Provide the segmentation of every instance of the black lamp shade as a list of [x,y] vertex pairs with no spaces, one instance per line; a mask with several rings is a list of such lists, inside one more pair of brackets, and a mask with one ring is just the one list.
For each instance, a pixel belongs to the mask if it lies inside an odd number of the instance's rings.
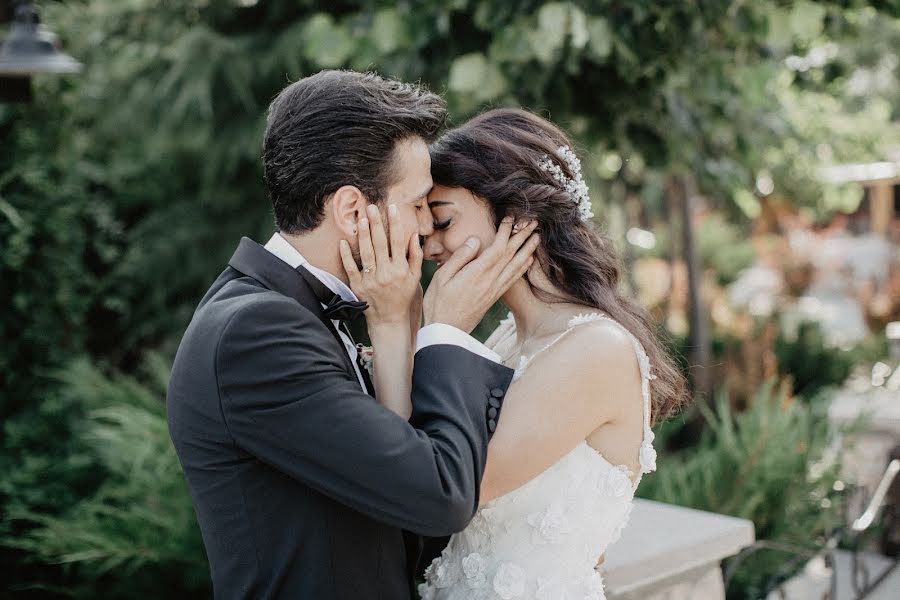
[[38,23],[37,13],[28,1],[16,7],[15,17],[10,34],[0,47],[0,76],[26,77],[32,75],[74,73],[80,71],[82,67],[81,63],[60,51],[57,37]]

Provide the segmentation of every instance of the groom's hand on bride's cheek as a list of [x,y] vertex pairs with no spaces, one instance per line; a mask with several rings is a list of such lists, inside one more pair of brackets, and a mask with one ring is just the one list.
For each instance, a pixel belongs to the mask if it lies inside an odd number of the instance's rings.
[[479,255],[480,241],[474,237],[467,240],[435,274],[425,294],[424,303],[425,324],[446,323],[469,333],[477,325],[487,311],[509,288],[513,283],[523,276],[533,262],[533,254],[539,244],[539,237],[534,231],[538,222],[533,221],[523,225],[513,232],[513,220],[508,217],[502,221],[493,243]]

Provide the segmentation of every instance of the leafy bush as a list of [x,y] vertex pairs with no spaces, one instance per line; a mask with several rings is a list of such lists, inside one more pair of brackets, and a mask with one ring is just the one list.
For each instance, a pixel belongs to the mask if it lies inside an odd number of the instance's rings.
[[[44,156],[44,152],[60,143],[60,131],[52,125],[32,129],[18,111],[0,104],[0,135],[4,140],[4,152],[0,153],[0,315],[0,339],[4,340],[0,353],[0,420],[28,405],[30,398],[43,395],[53,384],[42,374],[47,370],[60,367],[85,345],[85,320],[93,295],[94,275],[86,264],[104,244],[106,236],[98,214],[92,214],[83,195],[61,171],[58,164]],[[36,120],[49,119],[53,109],[35,108],[30,112]]]
[[[744,413],[734,413],[725,393],[718,394],[715,410],[697,403],[707,426],[696,446],[661,458],[657,472],[646,478],[639,489],[639,496],[659,501],[746,518],[754,522],[757,538],[809,547],[828,536],[841,522],[840,498],[833,491],[839,467],[831,454],[827,420],[818,405],[790,401],[786,385],[776,387],[771,381],[761,389]],[[784,566],[785,554],[762,550],[742,564],[728,590],[729,599],[754,599],[760,597],[767,581]],[[678,425],[668,424],[661,433],[662,441],[673,434]]]
[[720,215],[712,214],[705,219],[697,230],[697,243],[699,255],[704,266],[713,270],[719,284],[725,286],[735,281],[742,270],[751,266],[755,258],[755,252],[748,235],[741,230],[738,226],[728,222]]
[[81,359],[62,372],[60,394],[6,425],[7,462],[0,488],[5,498],[2,544],[25,554],[29,562],[62,566],[61,570],[44,569],[39,583],[28,579],[34,572],[10,577],[14,588],[48,588],[49,577],[70,596],[88,598],[132,598],[136,590],[150,597],[192,597],[209,593],[208,570],[194,513],[178,461],[168,435],[163,400],[168,371],[161,359],[154,356],[147,363],[145,382],[120,375],[108,375]]
[[842,383],[849,376],[853,366],[853,357],[847,351],[828,345],[821,327],[817,322],[806,322],[800,323],[795,336],[788,336],[785,331],[781,330],[775,344],[775,349],[780,371],[790,376],[794,393],[811,396],[823,388]]
[[853,347],[848,349],[842,348],[829,344],[820,324],[812,321],[806,321],[799,324],[794,336],[781,329],[775,343],[775,349],[780,373],[790,377],[794,393],[810,399],[828,387],[839,386],[847,379],[855,365],[871,363],[886,356],[888,352],[886,338],[883,334],[874,335]]

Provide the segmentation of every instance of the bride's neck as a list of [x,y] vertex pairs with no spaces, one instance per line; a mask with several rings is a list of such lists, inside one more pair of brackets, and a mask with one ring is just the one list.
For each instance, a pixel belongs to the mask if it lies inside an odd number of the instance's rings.
[[523,278],[517,282],[502,296],[501,300],[511,311],[515,320],[518,341],[520,344],[531,337],[547,334],[554,328],[559,305],[546,302],[537,296],[527,281]]

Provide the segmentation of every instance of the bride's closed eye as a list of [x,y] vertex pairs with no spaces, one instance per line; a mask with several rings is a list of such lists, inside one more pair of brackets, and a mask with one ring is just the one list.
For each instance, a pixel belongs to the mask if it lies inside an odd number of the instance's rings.
[[446,219],[445,221],[439,222],[433,222],[433,229],[438,231],[447,229],[450,225],[453,219]]

